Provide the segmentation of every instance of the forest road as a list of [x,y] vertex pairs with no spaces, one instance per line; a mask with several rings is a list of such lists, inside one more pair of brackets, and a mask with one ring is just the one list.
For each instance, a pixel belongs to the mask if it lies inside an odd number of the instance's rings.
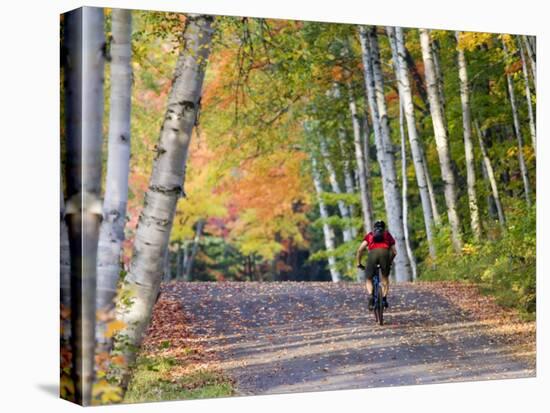
[[169,284],[163,287],[164,294],[181,301],[185,316],[190,322],[190,332],[220,359],[220,368],[235,381],[238,395],[315,391],[477,380],[531,377],[535,375],[535,369],[510,355],[510,349],[490,335],[485,326],[440,295],[412,284],[393,285],[389,297],[390,308],[385,314],[385,326],[376,325],[372,314],[367,308],[364,285],[354,283],[202,283]]

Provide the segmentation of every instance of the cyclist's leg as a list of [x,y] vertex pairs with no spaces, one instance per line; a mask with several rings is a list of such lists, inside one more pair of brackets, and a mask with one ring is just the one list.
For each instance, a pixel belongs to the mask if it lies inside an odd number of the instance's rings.
[[375,250],[368,251],[366,270],[365,269],[366,277],[366,286],[369,296],[371,296],[373,292],[373,280],[374,272],[376,269],[376,259],[374,251],[376,251],[377,250]]
[[391,265],[391,253],[389,249],[380,249],[381,253],[380,254],[380,263],[382,272],[381,281],[382,289],[383,293],[383,297],[386,297],[389,292],[389,276]]

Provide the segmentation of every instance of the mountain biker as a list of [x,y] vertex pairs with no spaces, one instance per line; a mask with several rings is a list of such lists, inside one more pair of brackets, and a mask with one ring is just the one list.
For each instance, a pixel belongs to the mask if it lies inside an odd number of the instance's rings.
[[357,251],[356,256],[357,268],[364,270],[366,269],[361,263],[362,256],[365,249],[368,249],[367,264],[366,271],[367,281],[366,285],[369,296],[369,310],[372,310],[374,306],[373,287],[372,279],[378,264],[380,265],[382,274],[381,281],[383,296],[383,304],[386,309],[388,307],[387,296],[389,289],[389,275],[391,264],[397,253],[395,247],[395,240],[388,230],[387,232],[384,221],[375,221],[373,230],[365,236]]

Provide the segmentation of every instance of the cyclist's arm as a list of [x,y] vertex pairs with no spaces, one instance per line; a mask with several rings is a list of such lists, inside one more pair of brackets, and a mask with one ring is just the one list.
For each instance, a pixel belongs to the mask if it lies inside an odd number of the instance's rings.
[[356,266],[361,266],[361,261],[364,250],[366,249],[368,244],[367,243],[366,241],[362,241],[362,242],[359,247],[356,254]]

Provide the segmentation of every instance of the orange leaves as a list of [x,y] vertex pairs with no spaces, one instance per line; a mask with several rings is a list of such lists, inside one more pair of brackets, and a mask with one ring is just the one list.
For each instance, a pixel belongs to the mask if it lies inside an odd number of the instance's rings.
[[126,325],[123,321],[119,320],[114,320],[107,324],[107,327],[105,333],[105,338],[109,338],[113,337],[116,333],[120,331],[126,327]]

